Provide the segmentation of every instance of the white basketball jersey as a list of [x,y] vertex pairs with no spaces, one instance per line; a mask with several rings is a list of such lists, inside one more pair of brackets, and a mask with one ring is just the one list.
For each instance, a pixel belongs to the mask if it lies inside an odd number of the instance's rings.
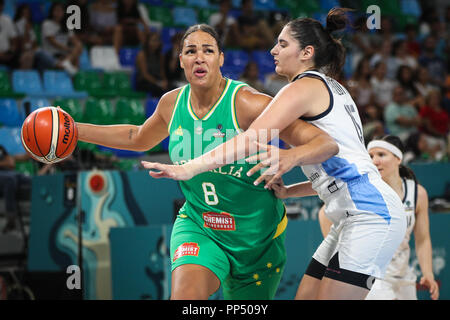
[[[344,198],[343,194],[339,194],[338,190],[345,188],[351,195],[352,191],[348,184],[362,178],[369,178],[381,179],[379,172],[373,163],[365,147],[362,126],[357,107],[351,96],[345,88],[335,80],[317,71],[307,71],[297,76],[295,80],[305,77],[312,77],[323,81],[327,88],[330,95],[330,105],[326,111],[314,117],[301,117],[301,118],[328,133],[339,146],[339,153],[326,161],[319,164],[302,166],[302,170],[311,183],[313,188],[327,205],[326,214],[333,222],[338,222],[344,213],[350,214],[351,208],[355,209],[353,196],[347,196],[349,204],[342,206],[343,200],[337,201],[329,201],[333,198],[339,197]],[[359,203],[367,202],[363,195],[360,191],[357,195]],[[379,200],[384,203],[383,199]]]
[[417,183],[413,180],[403,178],[403,186],[404,194],[403,203],[407,220],[407,227],[405,237],[394,255],[386,271],[386,278],[402,279],[415,280],[415,276],[409,265],[410,253],[410,245],[409,247],[410,236],[414,228],[415,222],[415,216],[417,196]]

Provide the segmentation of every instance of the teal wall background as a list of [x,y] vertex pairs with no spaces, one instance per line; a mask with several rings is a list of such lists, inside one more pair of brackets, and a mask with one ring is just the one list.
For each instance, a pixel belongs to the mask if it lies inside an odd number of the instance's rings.
[[[83,226],[83,245],[84,299],[168,299],[170,295],[170,272],[169,243],[174,213],[174,200],[184,198],[177,183],[171,180],[149,178],[147,171],[92,171],[81,173],[77,187],[80,193],[81,208],[85,214]],[[67,187],[70,176],[61,174],[50,176],[37,176],[33,178],[28,267],[29,271],[64,271],[69,265],[78,264],[78,250],[77,207],[67,202]],[[321,202],[316,196],[302,199],[290,199],[286,201],[287,209],[291,213],[287,229],[287,265],[275,299],[292,299],[303,274],[314,252],[322,240],[317,215]],[[450,268],[448,264],[450,251],[448,232],[450,225],[450,214],[436,214],[430,213],[430,224],[433,247],[433,265],[436,278],[441,286],[441,299],[450,299]],[[430,198],[442,195],[450,178],[450,165],[446,164],[412,166],[420,182],[427,188]],[[297,168],[283,177],[286,184],[304,180],[301,169]],[[412,249],[411,263],[419,273],[417,258]],[[419,299],[428,299],[427,290],[419,287]],[[219,292],[210,299],[221,299]],[[98,179],[103,180],[103,184],[98,184]],[[414,249],[414,240],[410,242]]]

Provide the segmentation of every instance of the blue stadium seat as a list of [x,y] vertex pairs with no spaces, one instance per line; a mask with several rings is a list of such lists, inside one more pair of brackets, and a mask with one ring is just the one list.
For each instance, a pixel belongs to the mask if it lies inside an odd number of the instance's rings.
[[210,8],[211,6],[208,0],[187,0],[186,3],[187,6],[201,8]]
[[21,104],[21,108],[22,112],[26,112],[28,107],[30,113],[38,109],[43,107],[47,107],[51,105],[48,99],[44,97],[27,97],[22,100]]
[[62,71],[54,71],[48,70],[44,72],[43,78],[44,86],[45,91],[48,96],[61,97],[84,98],[88,96],[86,92],[78,92],[74,90],[71,78],[70,78],[66,72]]
[[225,50],[224,55],[224,66],[230,66],[239,67],[243,70],[248,63],[250,58],[248,53],[242,50]]
[[223,76],[234,80],[238,80],[242,73],[244,69],[242,67],[238,66],[225,66],[225,65],[221,68],[221,72]]
[[154,112],[156,108],[159,101],[159,99],[157,98],[150,98],[148,99],[147,99],[145,107],[146,109],[146,118],[150,117]]
[[90,62],[89,53],[87,49],[85,48],[83,48],[82,55],[81,53],[79,65],[81,70],[91,70],[92,68],[92,66]]
[[[30,7],[31,11],[32,18],[32,22],[36,24],[40,24],[46,19],[47,15],[44,9],[44,3],[42,3],[34,1],[25,1]],[[20,1],[20,2],[24,2],[24,1]]]
[[156,6],[160,6],[164,4],[164,0],[140,0],[140,2],[150,4],[148,5]]
[[333,8],[336,7],[341,7],[339,0],[320,0],[320,7],[322,11],[327,12]]
[[232,2],[232,7],[235,8],[241,8],[242,0],[234,0],[230,1]]
[[321,12],[316,12],[315,14],[314,12],[312,18],[318,20],[321,24],[325,26],[326,24],[327,13]]
[[21,126],[24,120],[24,115],[19,109],[15,99],[9,99],[0,99],[0,125],[8,126],[10,127]]
[[26,153],[21,141],[21,127],[2,127],[0,130],[0,143],[7,151],[11,155],[15,155],[22,154]]
[[38,72],[34,70],[27,71],[17,70],[12,71],[12,83],[14,92],[22,93],[30,95],[40,95],[44,94],[40,76]]
[[192,8],[184,7],[175,7],[172,12],[173,14],[173,20],[175,25],[187,27],[198,23],[197,14],[196,10]]
[[6,0],[4,1],[4,5],[3,14],[4,14],[8,16],[12,19],[14,19],[14,17],[16,9],[16,1],[14,0]]
[[251,59],[255,61],[257,64],[261,75],[263,75],[267,73],[275,72],[275,66],[273,57],[270,53],[269,51],[260,50],[254,50],[251,55]]
[[275,0],[254,0],[253,4],[255,10],[266,11],[270,11],[275,10],[278,8],[276,3]]
[[161,146],[163,150],[167,152],[169,148],[169,145],[170,137],[165,138],[161,143]]
[[119,60],[121,65],[125,67],[133,67],[134,69],[136,57],[140,49],[138,48],[125,48],[127,47],[120,49],[119,56]]
[[161,33],[161,39],[163,47],[162,49],[164,54],[165,53],[172,47],[171,38],[177,33],[181,31],[184,31],[184,28],[170,27],[163,27]]
[[419,18],[422,14],[421,5],[420,7],[419,1],[415,0],[401,0],[400,5],[401,5],[401,9],[403,13],[403,14],[415,16],[415,17]]

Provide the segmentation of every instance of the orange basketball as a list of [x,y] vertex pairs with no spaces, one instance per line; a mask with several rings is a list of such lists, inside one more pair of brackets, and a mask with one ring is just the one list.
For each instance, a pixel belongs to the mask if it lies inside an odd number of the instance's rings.
[[29,154],[35,159],[44,163],[55,163],[65,159],[73,152],[77,144],[78,138],[77,128],[73,119],[68,113],[61,109],[54,107],[44,107],[36,110],[27,116],[22,126],[21,132],[22,144]]

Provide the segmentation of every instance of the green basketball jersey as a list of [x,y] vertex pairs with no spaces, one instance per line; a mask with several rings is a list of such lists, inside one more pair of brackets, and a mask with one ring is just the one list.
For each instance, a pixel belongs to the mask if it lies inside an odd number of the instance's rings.
[[[247,172],[255,164],[247,164],[244,159],[214,170],[202,173],[187,181],[181,181],[180,186],[187,201],[180,211],[179,218],[189,217],[202,227],[210,237],[234,249],[247,249],[266,243],[281,233],[286,227],[287,219],[283,217],[285,209],[282,201],[274,196],[272,191],[264,189],[264,183],[254,187],[253,183],[259,174],[248,177]],[[203,118],[199,118],[194,112],[190,102],[190,84],[184,86],[178,95],[168,129],[170,134],[169,151],[171,160],[176,164],[182,164],[207,152],[233,137],[241,131],[236,117],[235,104],[236,92],[247,84],[237,81],[226,79],[226,86],[219,99]]]

